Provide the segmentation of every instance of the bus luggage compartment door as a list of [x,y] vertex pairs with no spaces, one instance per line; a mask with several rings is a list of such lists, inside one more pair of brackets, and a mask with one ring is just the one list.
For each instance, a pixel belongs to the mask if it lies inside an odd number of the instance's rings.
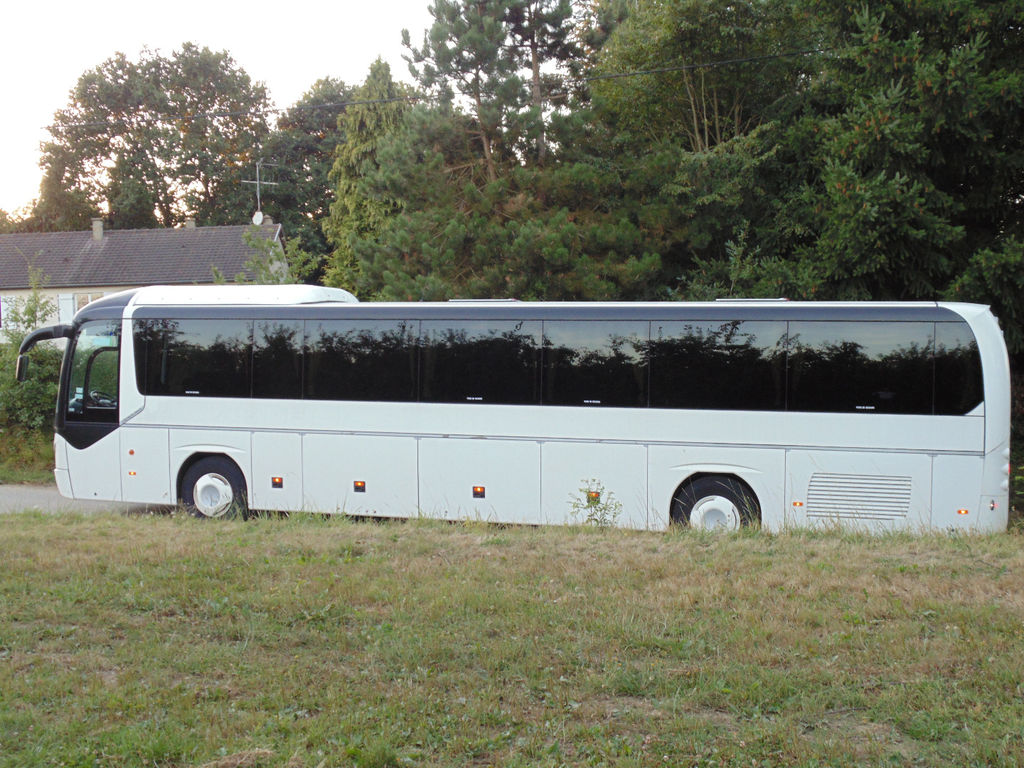
[[[650,524],[648,513],[647,478],[648,453],[647,446],[636,444],[549,441],[542,444],[542,473],[543,491],[542,522],[557,524],[590,522],[645,530]],[[588,493],[597,493],[597,497],[588,500]]]
[[416,514],[417,490],[417,442],[411,437],[364,435],[307,434],[302,438],[304,507],[308,511],[324,513],[341,513],[360,516],[408,517]]
[[522,523],[539,523],[540,487],[539,482],[540,450],[537,441],[472,438],[421,438],[419,444],[420,511],[424,516],[455,520],[477,520],[485,522]]
[[302,450],[301,437],[298,433],[276,432],[252,432],[252,478],[249,490],[250,507],[259,510],[284,511],[299,511],[303,509],[302,469]]

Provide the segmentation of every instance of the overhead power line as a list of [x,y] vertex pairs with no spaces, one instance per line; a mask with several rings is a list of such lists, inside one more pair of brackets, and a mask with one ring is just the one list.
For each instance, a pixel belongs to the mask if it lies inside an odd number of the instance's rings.
[[809,49],[806,50],[724,60],[705,63],[676,65],[621,73],[588,76],[582,79],[589,82],[682,71],[688,71],[759,62],[768,60],[797,57],[829,52],[835,49]]
[[[274,108],[227,111],[202,112],[179,114],[160,114],[141,118],[139,122],[154,123],[175,122],[193,120],[268,115],[301,110],[332,109],[340,110],[352,106],[393,103],[407,101],[414,102],[424,100],[423,96],[409,96],[384,99],[360,100],[318,104],[300,105],[284,108]],[[124,122],[124,118],[109,120],[66,124],[61,127],[74,128],[104,127]],[[51,129],[56,126],[47,126]]]
[[[341,110],[355,106],[408,102],[429,101],[430,97],[416,95],[381,99],[351,100],[319,104],[299,104],[284,108],[273,108],[250,110],[205,112],[161,115],[139,118],[144,123],[157,123],[250,116],[254,117],[291,112],[324,109]],[[578,80],[588,82],[646,76],[674,72],[710,69],[832,52],[834,48],[819,48],[691,64],[683,64],[623,72],[584,76]],[[98,128],[117,124],[125,120],[112,119],[103,121],[72,123],[61,126],[67,128]],[[56,126],[47,126],[51,130]]]

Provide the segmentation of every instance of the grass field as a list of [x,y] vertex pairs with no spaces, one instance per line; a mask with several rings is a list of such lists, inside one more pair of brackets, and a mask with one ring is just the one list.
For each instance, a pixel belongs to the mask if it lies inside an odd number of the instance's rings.
[[179,517],[47,516],[25,514],[0,517],[0,765],[7,766],[445,766],[670,766],[1024,765],[1024,535],[877,537],[823,533],[707,535],[686,531],[658,534],[583,528],[515,528],[418,522],[381,524],[302,517],[211,524]]

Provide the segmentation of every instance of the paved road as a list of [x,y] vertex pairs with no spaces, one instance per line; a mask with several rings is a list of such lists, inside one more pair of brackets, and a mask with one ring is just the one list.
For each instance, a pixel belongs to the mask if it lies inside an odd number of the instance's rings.
[[[0,484],[0,514],[28,510],[38,510],[46,512],[61,512],[66,511],[91,512],[115,510],[133,514],[148,511],[145,505],[130,504],[105,501],[92,501],[72,500],[62,497],[54,485],[38,485]],[[153,507],[154,511],[164,511],[164,507]]]

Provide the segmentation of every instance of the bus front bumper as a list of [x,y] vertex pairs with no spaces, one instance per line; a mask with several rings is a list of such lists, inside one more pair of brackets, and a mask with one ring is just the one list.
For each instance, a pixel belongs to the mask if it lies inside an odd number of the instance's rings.
[[62,496],[69,499],[74,498],[72,492],[69,473],[67,469],[55,468],[54,475],[58,490]]

